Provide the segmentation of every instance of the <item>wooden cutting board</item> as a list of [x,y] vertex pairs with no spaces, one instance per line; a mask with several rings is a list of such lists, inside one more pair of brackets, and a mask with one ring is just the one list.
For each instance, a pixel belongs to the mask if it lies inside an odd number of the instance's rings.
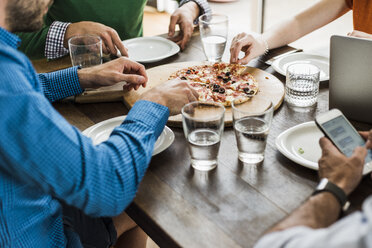
[[[131,108],[139,98],[141,94],[151,89],[160,84],[166,82],[171,74],[176,71],[187,67],[205,64],[209,62],[183,62],[177,63],[163,65],[151,68],[147,72],[149,80],[146,88],[141,88],[137,91],[132,91],[124,93],[124,102],[128,108]],[[260,106],[261,99],[270,99],[274,104],[276,109],[280,106],[283,101],[285,92],[283,83],[273,75],[259,69],[251,67],[247,70],[255,77],[259,85],[259,93],[251,99],[257,106]],[[168,121],[167,125],[175,127],[182,127],[182,117],[180,114],[175,116],[171,116]],[[225,114],[225,126],[232,126],[232,108],[227,106]]]

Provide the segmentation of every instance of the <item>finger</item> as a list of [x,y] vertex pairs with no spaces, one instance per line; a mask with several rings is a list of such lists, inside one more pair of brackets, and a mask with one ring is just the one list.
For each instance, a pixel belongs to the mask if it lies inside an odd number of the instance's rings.
[[172,15],[170,21],[169,28],[168,37],[173,37],[175,32],[175,28],[179,18],[178,16]]
[[139,63],[126,58],[118,58],[121,59],[121,63],[123,63],[124,67],[123,73],[130,74],[136,74],[142,76],[146,79],[144,83],[146,83],[148,79],[148,77],[145,68],[142,64]]
[[183,35],[181,32],[176,36],[175,37],[171,37],[168,39],[176,43],[180,41],[182,41]]
[[111,34],[112,41],[113,41],[115,45],[119,50],[122,56],[124,56],[128,57],[128,52],[127,47],[126,49],[120,38],[117,32],[113,30]]
[[366,144],[366,148],[368,149],[372,149],[372,130],[370,131],[369,131],[367,140]]
[[357,132],[366,140],[367,140],[369,136],[369,132],[367,131],[359,131],[361,132]]
[[197,99],[193,93],[190,88],[188,88],[186,93],[187,95],[188,101],[190,102],[197,101]]
[[140,85],[144,83],[146,79],[142,76],[134,74],[124,74],[118,73],[114,76],[114,79],[116,82],[120,82],[124,81],[130,84],[134,87],[137,85]]
[[193,30],[192,25],[188,24],[183,24],[182,26],[181,24],[181,29],[183,34],[183,38],[181,44],[181,49],[183,50],[190,39],[192,35]]
[[239,52],[242,50],[243,46],[248,45],[243,43],[246,41],[243,39],[239,39],[239,41],[238,39],[232,47],[231,47],[230,51],[231,57],[231,61],[232,63],[236,63],[238,60]]
[[187,85],[189,88],[191,92],[196,99],[199,99],[199,95],[197,91],[188,84]]
[[367,154],[367,149],[363,147],[359,147],[355,148],[351,157],[351,159],[357,160],[362,166],[364,163],[365,158]]
[[103,40],[105,44],[108,49],[108,52],[114,55],[116,55],[117,54],[117,50],[114,45],[112,41],[111,36],[110,37],[109,33],[104,33],[101,37]]
[[337,154],[341,152],[333,145],[333,144],[328,138],[324,137],[322,137],[319,141],[320,146],[322,150],[322,154],[324,155],[332,153]]
[[103,42],[102,45],[102,52],[105,54],[109,54],[108,50],[105,44]]
[[249,61],[253,59],[253,56],[251,52],[251,49],[247,49],[249,50],[245,51],[245,56],[241,59],[239,59],[238,58],[237,63],[242,64],[244,65],[249,63]]

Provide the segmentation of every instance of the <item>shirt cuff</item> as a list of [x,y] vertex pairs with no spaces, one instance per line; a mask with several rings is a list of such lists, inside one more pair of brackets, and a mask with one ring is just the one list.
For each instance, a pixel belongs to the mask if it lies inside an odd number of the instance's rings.
[[160,136],[168,120],[169,114],[169,109],[162,105],[148,101],[143,100],[136,102],[128,114],[126,118],[123,123],[124,124],[128,122],[139,122],[145,125],[153,128],[155,132],[156,140]]
[[[185,4],[191,1],[195,2],[199,7],[200,12],[198,17],[204,14],[211,14],[212,12],[210,7],[207,1],[208,0],[182,0],[180,3],[180,7]],[[194,21],[194,24],[197,25],[198,25],[198,19],[197,17]]]
[[68,50],[64,46],[64,39],[67,28],[71,23],[64,22],[54,21],[50,26],[46,39],[45,50],[45,55],[47,59],[55,59],[64,56],[68,54]]
[[267,234],[260,239],[253,248],[264,248],[268,247],[273,248],[284,248],[292,239],[297,238],[310,233],[314,230],[313,229],[306,227],[302,226],[298,226],[298,227],[289,228],[289,229],[282,231],[274,232]]
[[39,78],[41,82],[43,89],[44,89],[44,93],[49,100],[53,102],[71,96],[81,94],[83,91],[80,84],[77,71],[78,67],[72,67],[65,69],[50,73],[43,74],[39,74]]

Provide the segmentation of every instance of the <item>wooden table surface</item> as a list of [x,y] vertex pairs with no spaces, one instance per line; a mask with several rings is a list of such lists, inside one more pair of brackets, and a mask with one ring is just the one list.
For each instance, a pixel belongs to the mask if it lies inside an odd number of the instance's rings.
[[[190,158],[182,128],[172,128],[175,134],[175,141],[168,149],[153,158],[135,199],[126,211],[160,247],[252,247],[265,230],[297,208],[312,193],[317,182],[317,173],[301,166],[284,157],[275,147],[275,138],[283,131],[298,124],[313,120],[316,114],[328,110],[328,82],[321,82],[319,98],[317,106],[309,112],[297,112],[291,109],[284,103],[275,113],[265,153],[265,160],[261,166],[244,166],[238,161],[236,141],[232,128],[226,128],[222,138],[217,168],[211,172],[203,173],[193,170],[190,166]],[[54,103],[55,108],[72,124],[83,130],[96,123],[114,117],[126,114],[128,111],[122,102],[111,103],[79,104],[68,102]],[[199,38],[196,34],[185,51],[158,63],[147,65],[148,68],[162,64],[175,62],[205,60]],[[363,201],[372,191],[371,179],[368,175],[350,198],[352,205],[351,211],[359,209]],[[68,63],[66,59],[48,64],[36,63],[39,70],[47,70]],[[274,72],[272,68],[256,60],[249,64],[272,73],[284,82],[284,77]],[[286,47],[271,52],[271,56],[290,48]],[[366,130],[370,127],[356,123],[357,127]],[[223,60],[228,61],[229,52],[227,48]]]

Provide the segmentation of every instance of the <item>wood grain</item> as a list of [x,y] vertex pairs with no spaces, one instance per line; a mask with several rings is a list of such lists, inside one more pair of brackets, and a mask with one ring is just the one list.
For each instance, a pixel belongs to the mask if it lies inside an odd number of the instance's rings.
[[[191,62],[184,62],[168,64],[155,67],[147,70],[147,72],[149,79],[148,84],[146,88],[142,88],[137,91],[125,92],[123,100],[128,107],[132,107],[142,94],[163,83],[166,82],[171,74],[177,71],[191,66],[195,66],[209,64],[208,62],[193,61]],[[274,103],[275,109],[279,108],[284,98],[284,87],[281,81],[271,74],[257,68],[251,67],[247,67],[247,71],[253,75],[258,83],[259,87],[259,91],[257,95],[253,97],[250,101],[257,105],[260,105],[264,103],[263,99],[271,100]],[[181,114],[176,116],[171,116],[168,121],[168,126],[181,127],[182,125],[182,118]],[[232,111],[231,107],[226,107],[225,120],[225,126],[232,126]]]

